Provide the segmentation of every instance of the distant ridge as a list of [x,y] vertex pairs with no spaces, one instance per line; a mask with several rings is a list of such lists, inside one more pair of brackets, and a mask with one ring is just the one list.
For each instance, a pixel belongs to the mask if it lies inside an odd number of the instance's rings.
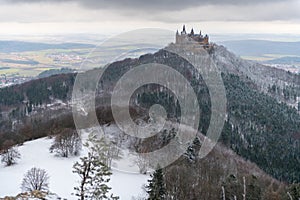
[[32,42],[12,41],[0,41],[0,52],[5,53],[17,52],[34,51],[44,50],[51,49],[74,49],[79,48],[77,49],[84,48],[93,48],[96,46],[91,44],[75,43],[62,43],[58,44],[38,43]]
[[267,54],[271,54],[292,55],[299,55],[300,57],[300,42],[281,42],[277,41],[259,40],[229,40],[231,41],[227,41],[219,42],[219,43],[225,46],[231,51],[238,55],[243,56],[255,56]]
[[281,57],[279,58],[266,61],[265,63],[270,64],[287,64],[291,65],[296,64],[300,64],[300,56],[297,57],[293,56],[283,56],[285,57]]

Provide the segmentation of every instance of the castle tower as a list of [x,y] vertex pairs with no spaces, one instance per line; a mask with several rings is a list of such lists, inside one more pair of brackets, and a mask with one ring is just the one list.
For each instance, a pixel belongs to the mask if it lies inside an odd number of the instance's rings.
[[204,44],[207,45],[209,44],[209,36],[206,34],[204,38]]
[[194,31],[192,27],[190,35],[193,36],[194,35]]

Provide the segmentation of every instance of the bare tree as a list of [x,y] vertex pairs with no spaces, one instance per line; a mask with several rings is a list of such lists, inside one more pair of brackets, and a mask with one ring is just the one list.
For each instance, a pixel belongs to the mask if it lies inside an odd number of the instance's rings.
[[222,199],[225,200],[226,200],[225,191],[225,189],[223,185],[222,188]]
[[242,197],[243,195],[243,200],[246,200],[246,180],[244,176],[243,178],[243,193]]
[[139,154],[135,160],[135,162],[139,168],[139,172],[142,174],[146,174],[149,167],[149,161],[145,155],[141,154]]
[[10,166],[16,163],[18,159],[20,159],[21,156],[19,152],[16,147],[11,147],[11,148],[4,150],[2,154],[1,155],[1,162],[5,163],[6,166]]
[[288,191],[287,194],[290,199],[290,200],[294,200],[293,199],[290,193]]
[[50,148],[50,152],[52,152],[54,151],[59,155],[63,157],[68,157],[71,155],[78,155],[81,150],[82,145],[81,140],[77,132],[77,131],[70,129],[65,129],[64,131],[55,137],[54,142]]
[[38,191],[47,191],[49,187],[49,177],[46,171],[46,170],[34,167],[27,171],[27,172],[24,176],[21,187],[23,191],[27,191],[29,192],[37,190]]
[[122,155],[122,153],[120,149],[117,145],[117,143],[113,142],[106,142],[107,148],[105,152],[106,156],[105,163],[110,169],[111,167],[113,159],[114,160],[120,159]]

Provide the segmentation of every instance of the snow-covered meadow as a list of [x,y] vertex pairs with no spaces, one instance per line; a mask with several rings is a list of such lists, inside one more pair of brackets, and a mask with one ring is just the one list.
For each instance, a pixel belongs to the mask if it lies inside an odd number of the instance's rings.
[[[50,177],[49,186],[50,191],[57,194],[59,197],[67,199],[77,199],[72,193],[74,192],[73,188],[78,185],[78,181],[79,175],[72,173],[72,167],[75,162],[79,160],[79,156],[77,157],[64,158],[55,156],[55,154],[49,152],[49,149],[54,139],[43,138],[32,141],[26,142],[21,146],[17,147],[21,155],[21,159],[14,165],[7,167],[2,164],[0,166],[0,198],[6,196],[15,196],[21,192],[21,188],[20,188],[23,177],[26,172],[33,167],[45,169]],[[135,157],[125,150],[121,159],[113,162],[112,167],[113,168],[112,173],[111,180],[109,184],[112,188],[113,194],[120,197],[121,200],[130,200],[134,197],[146,195],[142,188],[145,183],[146,185],[150,175],[143,175],[139,173],[139,169],[135,163]],[[82,149],[81,156],[85,155],[87,153],[86,149]]]

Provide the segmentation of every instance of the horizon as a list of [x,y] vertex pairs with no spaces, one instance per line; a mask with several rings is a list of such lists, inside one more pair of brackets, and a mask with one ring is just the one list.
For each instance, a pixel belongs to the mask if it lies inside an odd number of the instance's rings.
[[[18,34],[10,35],[12,34],[0,34],[0,41],[14,41],[25,42],[57,44],[62,43],[81,43],[92,44],[96,45],[108,39],[116,36],[123,33],[126,33],[127,31],[122,32],[109,34],[85,33],[74,33],[52,34],[37,34],[29,35],[31,34],[26,35]],[[266,34],[244,33],[246,34],[238,33],[231,33],[227,34],[217,33],[210,33],[205,31],[205,33],[209,35],[211,41],[215,43],[221,42],[250,40],[278,42],[300,42],[300,34]],[[174,34],[174,40],[175,38],[175,34],[177,29],[172,31]]]

